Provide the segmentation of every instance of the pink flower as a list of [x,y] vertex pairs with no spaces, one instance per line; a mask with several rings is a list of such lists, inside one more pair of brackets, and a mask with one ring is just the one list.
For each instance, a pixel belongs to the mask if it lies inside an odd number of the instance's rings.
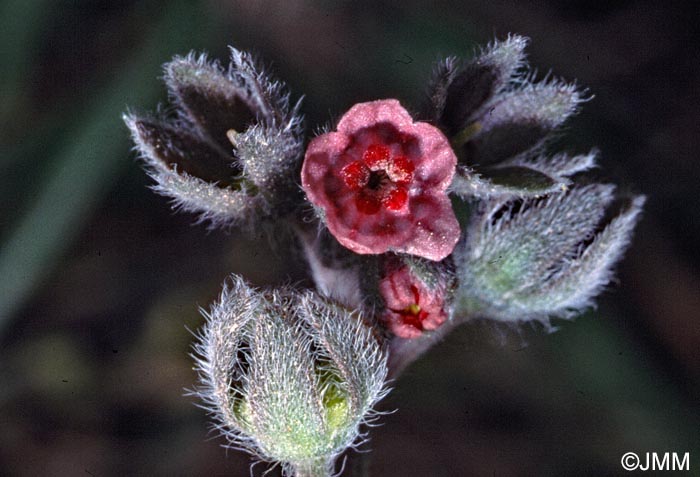
[[415,338],[420,336],[424,331],[437,329],[446,319],[447,315],[444,309],[444,289],[439,286],[432,289],[415,276],[406,265],[389,266],[384,277],[379,281],[379,290],[387,308],[382,316],[382,320],[390,331],[395,335],[402,338]]
[[356,104],[339,121],[337,130],[314,138],[308,146],[302,170],[302,186],[309,200],[324,211],[326,224],[331,232],[342,245],[358,254],[377,254],[389,251],[408,253],[437,261],[441,260],[451,253],[459,237],[460,229],[446,192],[454,174],[457,160],[447,138],[435,127],[427,123],[415,122],[397,100],[390,99]]

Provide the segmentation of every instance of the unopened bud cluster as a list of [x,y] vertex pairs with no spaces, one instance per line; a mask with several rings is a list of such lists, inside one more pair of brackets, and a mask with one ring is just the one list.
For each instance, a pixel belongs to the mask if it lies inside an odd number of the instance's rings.
[[362,427],[374,414],[373,407],[386,392],[386,376],[393,376],[455,326],[476,317],[512,323],[572,317],[593,304],[594,297],[612,280],[612,269],[628,245],[643,204],[643,196],[619,197],[612,185],[594,183],[585,173],[595,166],[596,153],[573,154],[549,152],[549,139],[588,97],[575,85],[551,78],[538,81],[525,63],[526,38],[514,35],[486,47],[467,62],[450,57],[435,66],[420,114],[413,114],[397,99],[380,99],[353,105],[328,132],[307,138],[299,103],[293,105],[283,84],[270,78],[248,54],[233,49],[229,67],[193,54],[165,64],[165,80],[173,104],[172,113],[146,116],[131,113],[124,116],[156,191],[171,198],[175,206],[194,213],[212,226],[235,226],[251,231],[267,223],[292,229],[305,256],[314,290],[290,287],[256,290],[234,275],[225,286],[220,298],[209,310],[194,351],[201,383],[197,391],[231,445],[245,449],[261,460],[280,462],[286,475],[331,475],[338,456],[364,439]]
[[384,382],[387,372],[385,352],[373,332],[363,321],[362,315],[330,302],[311,291],[302,292],[289,288],[259,291],[251,288],[239,277],[233,276],[218,300],[206,314],[207,322],[196,345],[196,363],[203,385],[197,390],[218,423],[219,427],[232,445],[245,448],[263,460],[280,461],[291,474],[305,468],[324,473],[331,471],[335,458],[361,437],[360,425],[372,417],[372,406],[385,394]]

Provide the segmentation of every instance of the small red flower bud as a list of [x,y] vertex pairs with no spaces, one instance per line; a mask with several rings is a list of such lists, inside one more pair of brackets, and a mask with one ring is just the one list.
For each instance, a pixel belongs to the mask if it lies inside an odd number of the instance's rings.
[[444,288],[440,286],[430,288],[410,271],[409,267],[405,265],[398,265],[392,260],[385,269],[384,276],[379,283],[379,291],[385,303],[386,308],[381,318],[389,330],[395,335],[402,338],[415,338],[420,336],[424,331],[437,329],[446,319],[447,315],[444,309]]

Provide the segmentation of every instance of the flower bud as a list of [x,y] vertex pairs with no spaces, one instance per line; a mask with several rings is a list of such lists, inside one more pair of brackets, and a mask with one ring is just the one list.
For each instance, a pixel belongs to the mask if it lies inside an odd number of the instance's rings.
[[419,337],[425,332],[434,331],[448,319],[447,299],[449,283],[452,277],[444,264],[407,256],[387,256],[383,261],[381,275],[378,286],[379,292],[384,303],[384,310],[380,318],[390,332],[400,338],[411,339]]
[[195,349],[198,370],[202,386],[197,392],[217,421],[216,426],[234,446],[246,449],[261,460],[281,462],[286,475],[327,475],[331,473],[335,458],[362,436],[358,427],[372,417],[372,406],[385,395],[386,357],[383,349],[360,315],[328,301],[311,292],[299,293],[287,288],[259,291],[249,288],[240,277],[233,276],[230,285],[225,286],[219,301],[205,314],[207,321]]

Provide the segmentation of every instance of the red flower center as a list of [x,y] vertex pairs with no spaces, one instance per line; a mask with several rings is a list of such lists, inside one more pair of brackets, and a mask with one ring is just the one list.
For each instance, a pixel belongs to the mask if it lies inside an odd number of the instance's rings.
[[428,312],[422,309],[419,303],[420,301],[420,296],[418,288],[414,285],[410,286],[414,298],[414,302],[410,304],[403,309],[390,309],[395,313],[401,315],[403,323],[414,327],[419,330],[423,330],[423,321],[428,317]]
[[360,212],[370,215],[378,213],[382,207],[391,211],[400,211],[408,201],[408,185],[413,177],[414,165],[405,155],[393,154],[391,150],[387,145],[375,143],[368,146],[364,152],[361,159],[349,163],[341,169],[340,175],[347,187],[356,192],[355,201],[357,207]]

